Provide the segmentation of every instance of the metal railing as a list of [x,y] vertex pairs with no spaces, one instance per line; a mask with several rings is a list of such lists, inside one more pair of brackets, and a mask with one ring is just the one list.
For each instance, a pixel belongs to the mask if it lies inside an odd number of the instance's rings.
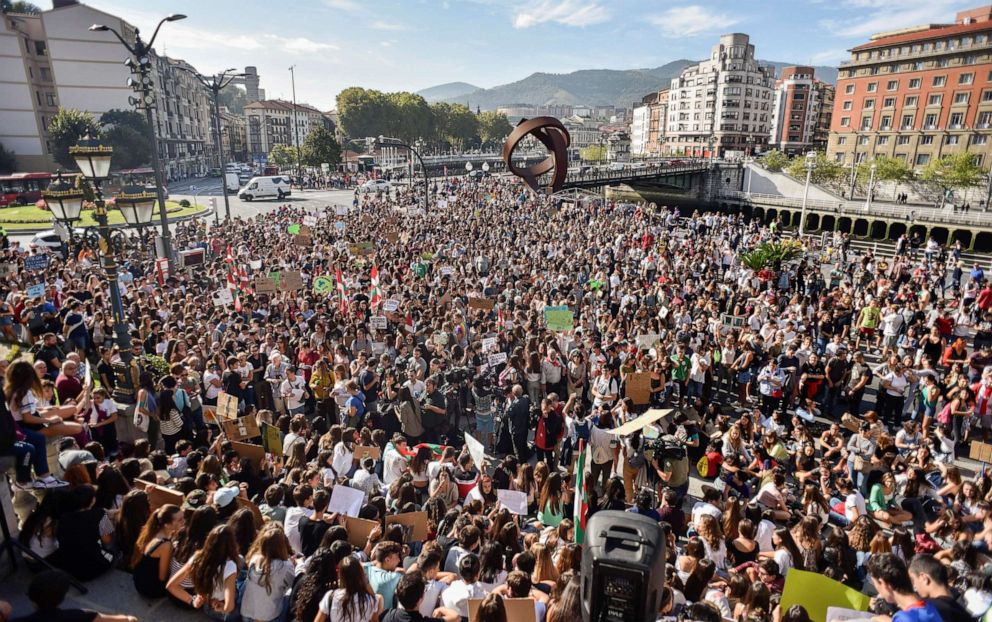
[[[871,217],[896,218],[913,223],[920,222],[943,224],[951,224],[992,228],[992,213],[981,211],[963,213],[959,212],[955,213],[951,204],[942,209],[922,206],[912,206],[873,201],[870,210],[866,211],[864,201],[808,199],[806,203],[806,209],[848,217],[854,219]],[[802,209],[802,199],[765,194],[734,191],[724,191],[716,195],[716,199],[744,201],[753,205]]]
[[707,161],[695,161],[687,164],[675,166],[652,166],[630,167],[618,170],[609,170],[595,169],[583,172],[569,172],[564,184],[594,182],[613,182],[622,183],[628,181],[634,181],[642,179],[651,179],[665,176],[689,173],[697,173],[706,171],[711,167]]

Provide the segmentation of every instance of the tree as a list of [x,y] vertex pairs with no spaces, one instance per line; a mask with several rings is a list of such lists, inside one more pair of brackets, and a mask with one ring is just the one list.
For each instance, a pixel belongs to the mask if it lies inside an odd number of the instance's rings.
[[319,166],[324,163],[334,166],[341,161],[341,147],[331,132],[320,125],[309,133],[305,139],[301,149],[302,163],[308,166]]
[[976,164],[975,154],[968,152],[959,152],[946,155],[936,160],[931,160],[920,173],[919,178],[927,184],[939,188],[945,196],[949,190],[977,186],[986,180],[986,172]]
[[226,108],[233,114],[239,115],[243,114],[245,105],[248,103],[246,91],[238,86],[230,84],[218,92],[218,103]]
[[99,138],[101,134],[100,127],[91,113],[72,109],[61,108],[49,122],[48,130],[52,146],[52,155],[59,164],[68,169],[74,169],[76,164],[68,152],[69,147],[75,144],[88,134],[91,138]]
[[759,163],[768,170],[772,172],[778,172],[783,170],[789,163],[788,157],[783,153],[777,149],[773,149],[766,152],[758,160]]
[[[816,152],[811,178],[811,183],[818,184],[837,181],[845,178],[845,169],[840,163],[830,159],[826,156],[825,152]],[[786,168],[786,172],[793,177],[804,180],[806,175],[806,155],[793,157]]]
[[478,114],[479,130],[479,137],[483,146],[497,146],[502,143],[511,132],[513,128],[505,114],[492,111],[485,111]]
[[408,143],[412,143],[419,138],[424,138],[430,135],[434,124],[434,120],[430,106],[422,96],[408,92],[386,93],[387,118],[386,129],[384,133],[401,139]]
[[387,132],[389,128],[388,121],[395,112],[389,100],[382,92],[358,87],[350,87],[340,92],[336,98],[339,122],[342,129],[347,136],[354,138],[374,137]]
[[149,164],[152,158],[153,148],[148,125],[143,115],[135,111],[114,109],[104,113],[100,118],[100,123],[104,128],[103,139],[114,148],[113,163],[115,169],[126,169],[135,168]]
[[16,158],[14,152],[8,149],[1,144],[0,145],[0,174],[8,174],[14,172],[16,169]]
[[434,116],[435,139],[440,143],[446,143],[460,148],[469,143],[479,135],[479,121],[476,115],[466,106],[462,104],[451,104],[443,102],[439,102],[430,106]]
[[885,156],[877,156],[871,160],[865,160],[859,163],[857,169],[857,175],[859,179],[871,180],[871,167],[874,163],[875,169],[875,181],[890,181],[897,182],[906,181],[912,178],[913,171],[906,161],[900,158],[896,158]]
[[607,150],[604,145],[594,144],[586,147],[580,150],[580,156],[583,161],[596,162],[604,161],[607,156]]
[[0,13],[6,13],[36,15],[40,14],[42,12],[41,8],[31,2],[21,1],[0,0]]
[[295,166],[297,160],[295,147],[288,145],[276,145],[271,150],[268,156],[268,163],[281,167]]

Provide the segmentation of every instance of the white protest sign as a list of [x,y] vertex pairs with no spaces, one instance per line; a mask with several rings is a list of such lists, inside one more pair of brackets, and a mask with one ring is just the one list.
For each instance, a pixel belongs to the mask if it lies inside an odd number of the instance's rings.
[[498,339],[495,337],[491,337],[489,338],[484,338],[482,341],[482,351],[485,353],[494,352],[497,348]]
[[369,318],[369,323],[371,327],[379,330],[386,330],[388,327],[388,321],[386,317],[382,316],[373,316]]
[[398,309],[400,304],[399,300],[391,299],[387,299],[383,304],[383,310],[387,312],[394,312]]
[[357,518],[364,502],[365,493],[363,491],[339,484],[332,489],[330,500],[328,504],[327,511],[331,513],[340,513],[352,517]]
[[507,354],[504,352],[500,352],[491,354],[487,357],[487,361],[490,366],[494,367],[498,365],[507,361]]
[[477,468],[482,471],[485,460],[485,450],[483,444],[476,439],[469,433],[465,433],[464,437],[466,446]]
[[437,207],[440,209],[446,209],[448,206],[448,201],[445,199],[441,199],[437,201]]
[[453,267],[448,266],[444,266],[440,268],[439,272],[442,277],[451,275],[454,271]]
[[511,514],[520,515],[528,515],[528,510],[527,495],[525,492],[502,489],[496,489],[497,497],[501,505],[508,510]]
[[260,270],[262,267],[262,261],[260,260],[253,260],[249,262],[249,265],[252,270]]
[[222,288],[212,293],[211,297],[214,305],[217,306],[225,306],[233,303],[233,296],[230,290],[226,288]]
[[303,223],[307,226],[312,227],[317,225],[317,220],[315,216],[311,215],[304,216]]
[[340,216],[347,216],[349,211],[348,206],[344,205],[335,205],[335,215]]

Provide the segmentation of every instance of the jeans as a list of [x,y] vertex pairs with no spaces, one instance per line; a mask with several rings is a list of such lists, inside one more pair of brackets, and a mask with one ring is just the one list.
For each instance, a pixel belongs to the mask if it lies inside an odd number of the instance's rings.
[[702,398],[703,394],[704,383],[692,380],[689,379],[686,393],[687,397],[692,398],[697,397]]
[[41,432],[23,427],[19,428],[24,435],[26,444],[33,448],[31,459],[35,471],[36,477],[40,478],[50,474],[50,472],[47,460],[47,455],[46,438]]
[[592,462],[590,469],[590,484],[594,490],[598,479],[600,482],[600,491],[605,492],[607,483],[613,468],[613,459],[603,463]]
[[16,460],[15,470],[17,483],[27,483],[31,481],[31,468],[33,463],[36,465],[34,458],[36,451],[32,445],[23,441],[15,441],[11,448],[11,452],[14,456]]

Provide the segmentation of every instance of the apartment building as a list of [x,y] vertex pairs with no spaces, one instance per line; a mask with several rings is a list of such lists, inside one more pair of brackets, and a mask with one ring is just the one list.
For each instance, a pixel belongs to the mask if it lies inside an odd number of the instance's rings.
[[785,67],[773,93],[773,106],[770,137],[768,146],[791,155],[799,154],[812,150],[825,148],[832,108],[833,96],[833,86],[815,78],[813,67],[803,66]]
[[665,139],[665,153],[703,157],[763,149],[769,137],[774,74],[773,68],[760,65],[755,57],[755,49],[746,34],[734,33],[721,36],[719,42],[713,47],[709,58],[683,70],[679,77],[672,80],[668,102],[668,120]]
[[851,58],[840,65],[828,146],[828,156],[848,164],[881,155],[899,158],[918,168],[946,154],[962,151],[973,152],[980,164],[989,165],[990,137],[992,133],[992,5],[957,12],[954,23],[925,25],[875,35],[866,43],[851,49]]
[[[250,157],[255,160],[264,159],[275,145],[295,146],[297,137],[293,127],[294,103],[281,100],[263,100],[246,104],[244,112],[247,130],[247,146]],[[298,130],[298,139],[301,147],[310,131],[325,124],[325,118],[320,111],[306,104],[297,103],[295,116]]]
[[647,95],[634,106],[631,114],[630,135],[630,153],[632,157],[642,157],[660,154],[665,134],[665,121],[667,117],[668,93],[667,89]]

